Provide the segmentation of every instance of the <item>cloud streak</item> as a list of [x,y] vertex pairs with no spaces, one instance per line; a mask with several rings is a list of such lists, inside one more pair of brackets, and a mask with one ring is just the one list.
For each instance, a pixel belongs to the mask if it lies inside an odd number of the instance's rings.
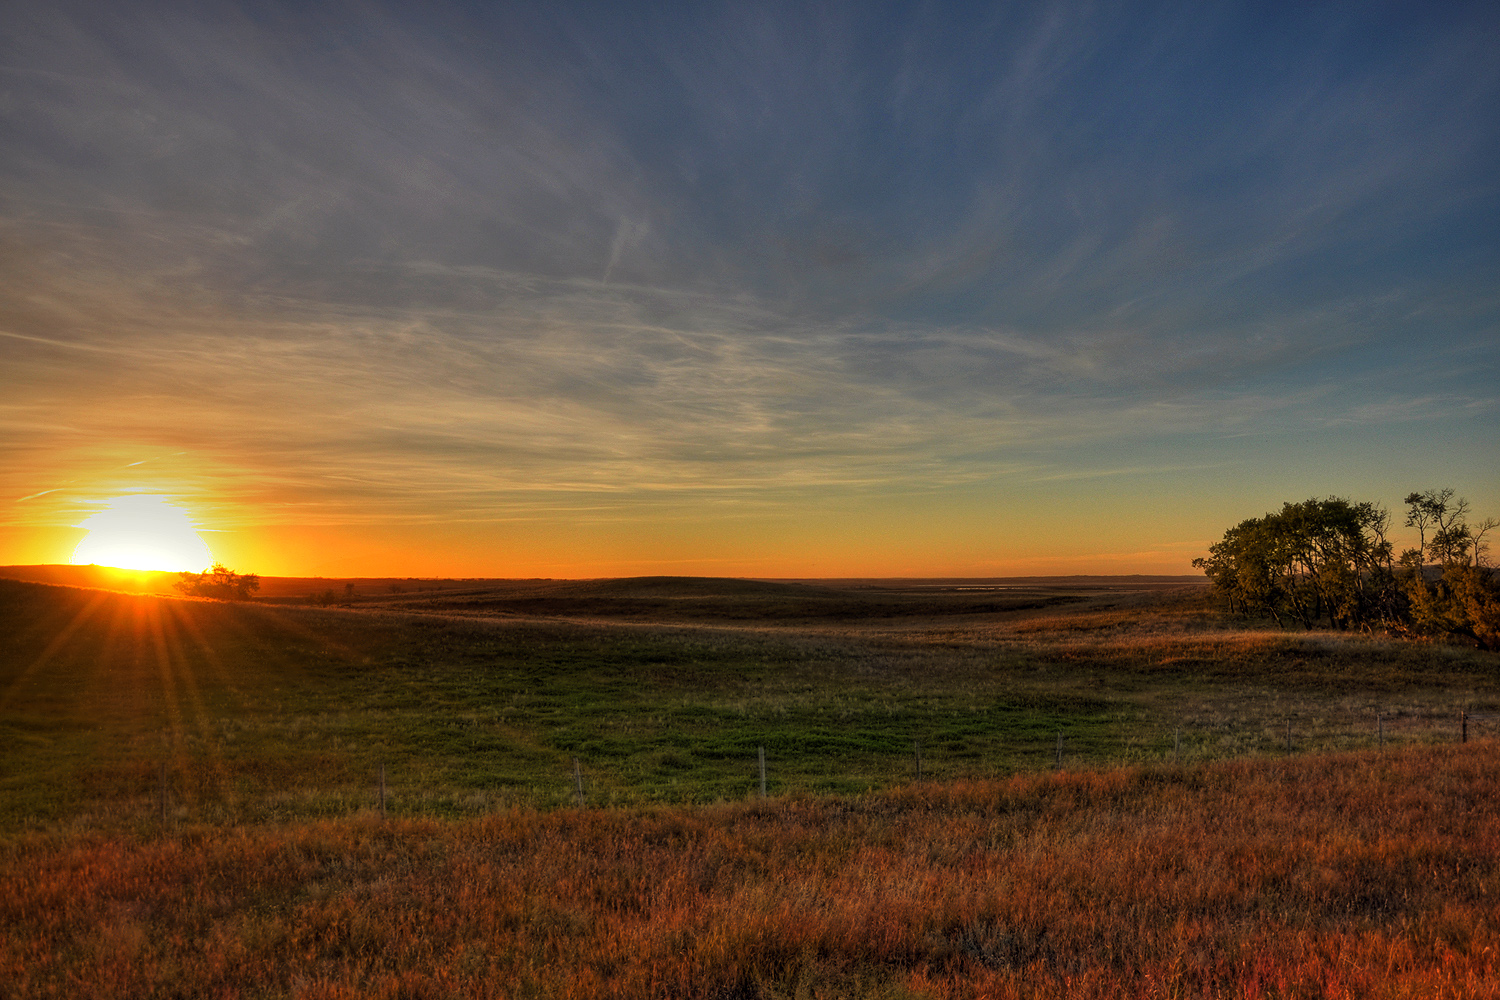
[[1494,432],[1500,75],[1481,40],[1497,21],[1485,8],[1391,8],[1388,26],[1343,8],[1259,16],[1237,5],[1121,8],[1042,3],[934,13],[919,5],[759,8],[707,4],[675,20],[574,7],[446,8],[423,15],[387,6],[218,5],[195,10],[78,5],[6,11],[0,67],[0,450],[13,523],[55,523],[93,495],[165,482],[231,521],[334,523],[489,520],[634,502],[794,505],[806,491],[941,491],[998,481],[1081,485],[1141,476],[1212,477],[1230,461],[1202,457],[1243,438],[1282,439],[1307,428],[1392,427],[1435,421],[1474,441]]

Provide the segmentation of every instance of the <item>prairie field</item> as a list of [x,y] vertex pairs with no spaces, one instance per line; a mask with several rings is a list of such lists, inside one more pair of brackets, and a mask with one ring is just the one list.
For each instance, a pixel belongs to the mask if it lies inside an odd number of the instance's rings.
[[981,996],[1494,996],[1500,900],[1499,656],[1355,633],[1287,632],[1221,614],[1184,581],[835,582],[649,579],[612,581],[491,581],[437,588],[362,588],[331,608],[284,593],[271,602],[232,604],[0,580],[0,996],[976,997]]

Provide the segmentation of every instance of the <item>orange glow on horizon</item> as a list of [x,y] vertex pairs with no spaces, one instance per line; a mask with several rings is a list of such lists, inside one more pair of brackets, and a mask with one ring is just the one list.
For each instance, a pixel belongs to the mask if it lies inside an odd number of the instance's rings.
[[659,575],[758,578],[913,578],[1160,574],[1198,575],[1190,560],[1205,551],[1208,541],[1179,542],[1165,538],[1067,539],[1049,533],[1020,545],[998,537],[902,537],[894,530],[880,533],[875,545],[861,532],[826,522],[798,527],[734,525],[729,531],[711,522],[696,525],[685,520],[668,527],[655,523],[581,526],[576,524],[504,525],[256,526],[215,535],[215,555],[231,569],[268,576],[324,577],[509,578],[585,579]]

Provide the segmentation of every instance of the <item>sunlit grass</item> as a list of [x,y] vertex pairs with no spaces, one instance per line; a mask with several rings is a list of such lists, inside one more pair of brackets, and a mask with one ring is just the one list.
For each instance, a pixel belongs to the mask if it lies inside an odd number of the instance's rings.
[[142,837],[25,834],[0,844],[0,977],[12,995],[412,997],[1026,997],[1201,996],[1228,997],[1483,997],[1500,995],[1500,812],[1500,743],[1490,740],[1456,746],[1173,767],[1165,765],[917,786],[852,797],[792,797],[752,803],[603,810],[507,810],[477,820],[378,820],[368,811],[338,820],[232,828],[186,823]]

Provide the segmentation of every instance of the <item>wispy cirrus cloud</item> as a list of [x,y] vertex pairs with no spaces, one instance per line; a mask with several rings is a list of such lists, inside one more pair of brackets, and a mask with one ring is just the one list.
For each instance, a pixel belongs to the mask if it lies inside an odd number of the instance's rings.
[[47,522],[98,491],[148,483],[135,460],[225,512],[290,523],[494,518],[668,494],[783,505],[800,490],[937,490],[996,480],[1080,485],[1133,475],[1216,476],[1215,442],[1281,440],[1304,430],[1446,421],[1471,438],[1494,431],[1500,75],[1483,41],[1497,21],[1485,8],[1391,8],[1392,24],[1336,8],[1260,14],[1237,5],[1105,9],[1062,2],[952,9],[706,5],[678,16],[554,6],[409,10],[377,4],[117,8],[87,3],[6,10],[0,64],[0,448],[15,521]]

